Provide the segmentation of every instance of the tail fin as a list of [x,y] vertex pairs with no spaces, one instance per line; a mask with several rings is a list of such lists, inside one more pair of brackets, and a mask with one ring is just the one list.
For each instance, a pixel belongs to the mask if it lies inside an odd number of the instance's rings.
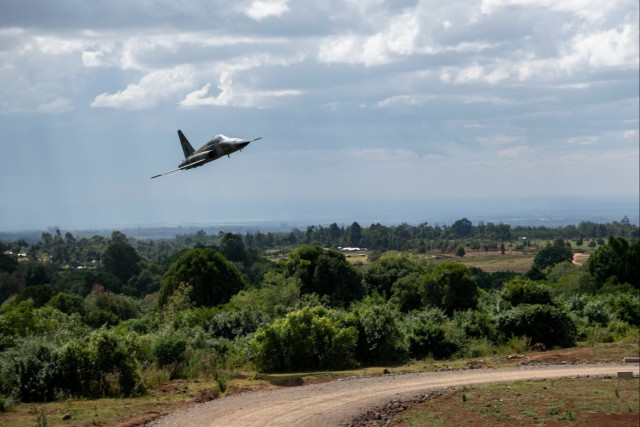
[[180,142],[184,153],[185,159],[193,154],[195,150],[194,149],[189,142],[180,129],[178,132]]

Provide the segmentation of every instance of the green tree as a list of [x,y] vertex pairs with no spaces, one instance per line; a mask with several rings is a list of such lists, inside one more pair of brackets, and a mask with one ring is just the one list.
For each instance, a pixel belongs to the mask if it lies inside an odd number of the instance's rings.
[[222,236],[220,246],[220,250],[223,256],[228,260],[235,263],[236,262],[244,264],[247,262],[247,254],[244,243],[242,238],[239,234],[227,233]]
[[7,254],[0,253],[0,270],[8,273],[12,273],[17,270],[19,264],[15,256]]
[[348,226],[347,232],[349,244],[352,247],[357,247],[361,246],[363,237],[363,233],[362,228],[357,222],[353,222],[349,228]]
[[534,266],[541,270],[555,265],[564,261],[571,261],[573,258],[573,254],[571,250],[564,245],[554,244],[541,249],[536,255],[534,259]]
[[473,227],[472,222],[467,219],[468,218],[464,218],[454,222],[454,223],[451,227],[451,231],[456,238],[463,238],[470,237],[473,232]]
[[140,270],[139,263],[141,259],[133,247],[129,244],[125,235],[117,231],[113,231],[110,242],[102,255],[102,264],[104,269],[119,279],[123,285],[131,278],[139,274]]
[[376,292],[382,296],[391,297],[393,284],[400,279],[413,273],[425,273],[425,267],[405,256],[400,256],[393,254],[386,254],[375,261],[368,264],[365,268],[363,274],[363,281],[367,290],[369,293]]
[[159,306],[164,306],[172,293],[176,291],[181,283],[188,283],[192,288],[191,299],[196,306],[214,306],[226,303],[234,295],[245,287],[244,281],[235,266],[216,250],[211,248],[195,248],[185,252],[169,267],[162,280],[159,298]]
[[347,261],[343,254],[334,250],[326,250],[318,246],[305,246],[291,253],[284,265],[286,277],[294,277],[299,279],[302,285],[301,290],[303,294],[315,293],[321,296],[328,296],[334,305],[344,305],[362,297],[363,291],[360,275]]
[[446,313],[451,314],[456,311],[476,308],[479,294],[479,289],[475,279],[466,266],[453,262],[447,262],[437,265],[433,272],[424,276],[422,280],[422,300],[425,305],[442,308]]
[[626,239],[619,237],[610,237],[607,244],[597,249],[594,255],[591,256],[587,263],[587,268],[596,281],[599,287],[611,279],[615,277],[619,283],[628,283],[636,288],[640,288],[640,246],[640,242],[636,242],[630,245]]

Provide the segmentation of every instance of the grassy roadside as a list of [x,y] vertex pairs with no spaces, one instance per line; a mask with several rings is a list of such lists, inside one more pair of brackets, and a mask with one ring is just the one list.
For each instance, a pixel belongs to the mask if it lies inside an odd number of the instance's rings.
[[[0,426],[30,427],[35,425],[60,426],[111,426],[130,427],[143,424],[149,420],[184,407],[216,398],[218,384],[216,380],[174,380],[157,387],[146,396],[137,398],[84,400],[73,399],[43,404],[18,404],[5,413],[0,413]],[[627,340],[618,342],[590,345],[586,343],[578,347],[544,352],[531,352],[512,357],[498,355],[480,359],[438,360],[427,359],[385,368],[394,373],[404,372],[433,371],[476,367],[497,368],[518,364],[600,362],[620,362],[626,356],[638,356],[638,340]],[[385,367],[369,367],[355,370],[281,374],[261,374],[253,372],[227,372],[225,395],[260,389],[270,389],[329,381],[340,378],[381,375]],[[574,417],[580,415],[580,405],[571,410]],[[636,380],[635,389],[637,398],[638,385]],[[451,399],[462,399],[461,394]]]
[[393,417],[389,426],[512,426],[553,425],[638,426],[640,422],[638,379],[598,378],[579,378],[535,381],[523,381],[507,384],[498,384],[454,390],[438,397],[416,405]]

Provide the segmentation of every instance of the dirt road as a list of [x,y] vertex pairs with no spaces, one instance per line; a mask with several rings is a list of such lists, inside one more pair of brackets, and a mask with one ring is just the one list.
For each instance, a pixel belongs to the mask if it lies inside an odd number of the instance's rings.
[[433,390],[451,387],[523,380],[586,376],[616,376],[619,371],[631,371],[638,376],[638,365],[592,364],[588,365],[570,365],[535,367],[527,366],[516,368],[468,370],[390,375],[340,380],[327,383],[286,388],[271,391],[253,392],[221,398],[163,417],[147,425],[155,427],[236,426],[337,426],[346,423],[367,409],[401,397],[407,397]]

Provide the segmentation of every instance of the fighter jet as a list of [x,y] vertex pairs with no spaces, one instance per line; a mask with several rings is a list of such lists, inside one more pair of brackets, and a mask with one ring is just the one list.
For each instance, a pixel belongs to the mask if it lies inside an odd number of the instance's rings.
[[221,134],[214,137],[197,150],[194,150],[190,143],[184,135],[181,130],[177,130],[178,134],[185,158],[179,165],[177,169],[162,173],[151,177],[151,179],[179,171],[198,167],[215,160],[225,155],[230,156],[231,153],[241,150],[249,144],[262,138],[261,136],[251,141],[239,138],[231,138]]

